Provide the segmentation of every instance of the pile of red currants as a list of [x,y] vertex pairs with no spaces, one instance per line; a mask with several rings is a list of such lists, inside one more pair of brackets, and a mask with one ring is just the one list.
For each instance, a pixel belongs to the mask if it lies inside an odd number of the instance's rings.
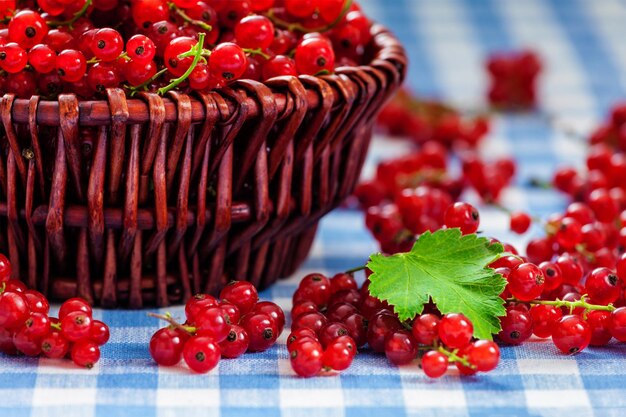
[[263,81],[276,76],[305,74],[316,75],[332,73],[337,66],[362,64],[366,46],[371,38],[369,20],[353,0],[171,0],[43,0],[18,2],[10,0],[0,2],[0,15],[5,17],[4,23],[0,23],[0,69],[8,75],[0,78],[0,94],[11,93],[27,99],[35,93],[50,99],[68,91],[86,99],[102,95],[107,88],[124,87],[130,96],[139,91],[151,91],[164,94],[173,89],[181,91],[207,91],[241,78]]
[[313,273],[303,278],[293,297],[292,322],[291,333],[286,341],[292,367],[298,375],[308,377],[345,370],[349,367],[358,349],[368,346],[372,351],[385,354],[391,365],[402,365],[410,363],[419,356],[425,374],[436,379],[445,374],[450,363],[454,363],[461,373],[469,375],[479,371],[487,372],[495,368],[499,362],[500,350],[494,342],[486,340],[472,340],[473,328],[471,321],[461,314],[441,314],[425,313],[408,322],[402,323],[389,305],[369,294],[369,280],[359,289],[353,275],[345,273],[338,273],[330,279],[319,273]]
[[183,360],[192,371],[199,373],[207,373],[218,365],[220,358],[236,358],[247,352],[262,352],[273,346],[282,332],[285,322],[284,313],[278,305],[269,301],[259,301],[258,294],[254,286],[247,281],[233,281],[220,292],[220,300],[206,294],[198,294],[186,302],[185,309],[186,321],[182,324],[178,323],[169,315],[150,314],[166,321],[170,324],[159,330],[152,336],[149,346],[150,354],[157,364],[163,366],[175,366]]
[[525,110],[535,108],[537,99],[537,78],[541,71],[541,60],[535,52],[527,50],[504,53],[493,53],[486,62],[486,68],[490,76],[490,84],[487,96],[490,104],[497,108],[511,110]]
[[54,359],[64,358],[68,355],[77,366],[92,368],[100,358],[100,347],[109,340],[109,328],[105,323],[93,319],[91,306],[83,299],[73,298],[64,302],[59,309],[58,318],[49,316],[49,303],[45,296],[36,290],[29,289],[20,281],[9,278],[11,274],[11,264],[4,255],[0,255],[0,352],[10,355],[22,354],[33,357],[41,355]]

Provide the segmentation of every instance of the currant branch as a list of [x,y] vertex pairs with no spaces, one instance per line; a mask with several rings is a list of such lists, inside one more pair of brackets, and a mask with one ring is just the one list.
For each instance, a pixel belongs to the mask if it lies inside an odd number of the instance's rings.
[[568,301],[559,299],[553,300],[534,300],[526,302],[521,301],[515,298],[510,298],[506,300],[509,301],[521,303],[525,303],[533,305],[546,305],[558,307],[564,307],[568,308],[571,312],[577,308],[584,308],[586,314],[587,312],[596,310],[612,312],[617,308],[611,304],[606,305],[602,305],[592,304],[587,302],[588,297],[585,293],[579,300],[575,301]]
[[182,325],[175,320],[169,313],[163,314],[151,313],[147,313],[148,316],[162,320],[167,322],[173,327],[178,329],[192,336],[194,335],[197,329],[192,326],[186,326]]
[[440,346],[435,349],[447,357],[448,357],[449,362],[457,362],[468,368],[472,369],[476,369],[476,366],[470,363],[466,357],[458,355],[458,349],[451,350],[447,350],[444,346]]
[[195,26],[197,26],[209,32],[213,30],[212,26],[202,21],[194,19],[189,16],[181,9],[172,2],[168,2],[168,8],[179,16],[185,21]]
[[170,84],[157,90],[157,94],[163,95],[169,91],[175,88],[187,79],[203,56],[204,49],[203,48],[206,34],[201,32],[198,36],[198,42],[192,49],[194,52],[194,59],[189,67],[183,75],[175,79],[171,80]]

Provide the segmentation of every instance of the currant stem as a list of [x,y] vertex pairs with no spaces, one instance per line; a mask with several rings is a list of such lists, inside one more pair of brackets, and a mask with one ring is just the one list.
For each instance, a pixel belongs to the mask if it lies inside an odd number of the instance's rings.
[[283,28],[293,32],[293,31],[297,31],[303,33],[324,32],[329,30],[337,26],[348,12],[352,4],[352,0],[346,0],[340,13],[338,17],[332,22],[324,26],[313,28],[309,28],[305,27],[298,23],[294,23],[288,22],[277,17],[272,8],[266,13],[266,17],[267,17],[273,22],[275,26]]
[[475,369],[475,365],[471,364],[465,357],[459,356],[457,355],[458,351],[458,349],[457,349],[450,351],[445,348],[446,347],[440,346],[436,350],[448,357],[450,363],[451,362],[458,362],[462,364],[464,366],[473,369]]
[[345,273],[348,274],[352,274],[356,272],[362,271],[367,269],[367,265],[364,265],[360,266],[346,270]]
[[56,331],[60,331],[62,330],[61,323],[51,323],[50,326],[53,329],[58,330]]
[[82,8],[74,14],[74,16],[70,20],[64,21],[48,21],[46,25],[53,27],[67,26],[71,28],[74,23],[83,16],[84,16],[91,5],[93,0],[86,0],[86,1]]
[[[601,305],[591,304],[587,302],[587,294],[581,296],[580,300],[574,301],[569,301],[557,299],[555,300],[533,300],[526,303],[536,305],[548,305],[558,307],[564,307],[569,308],[571,312],[576,308],[580,307],[585,309],[585,312],[596,310],[612,312],[617,308],[611,304],[607,305]],[[510,301],[523,303],[524,302],[514,298],[511,298],[506,301]]]
[[253,56],[256,55],[262,56],[264,59],[268,60],[272,57],[266,53],[263,52],[261,48],[254,48],[256,49],[250,48],[243,48],[243,51],[248,54]]
[[129,88],[130,92],[130,96],[132,96],[138,91],[146,88],[149,84],[153,82],[168,71],[167,68],[163,68],[148,80],[145,82],[136,86],[133,86]]
[[594,262],[595,260],[595,254],[594,254],[586,249],[586,247],[582,244],[576,244],[575,247],[576,251],[582,255],[590,262]]
[[170,10],[174,12],[180,16],[183,20],[195,26],[197,26],[207,31],[208,32],[212,31],[212,26],[202,21],[193,19],[186,14],[183,10],[176,6],[173,2],[169,2],[168,5]]
[[167,322],[172,326],[192,336],[194,335],[197,329],[192,326],[186,326],[182,325],[175,320],[169,313],[165,314],[147,313],[148,316],[160,319]]
[[157,90],[157,94],[163,95],[176,87],[189,77],[192,72],[202,57],[204,42],[206,34],[204,33],[198,33],[198,42],[192,49],[195,53],[194,58],[191,64],[185,73],[181,76],[171,81],[168,85]]

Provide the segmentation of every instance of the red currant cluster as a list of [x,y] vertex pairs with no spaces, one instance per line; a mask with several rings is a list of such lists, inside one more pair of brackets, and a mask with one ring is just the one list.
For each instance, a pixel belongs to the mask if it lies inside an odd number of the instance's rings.
[[109,328],[105,323],[93,319],[91,306],[84,300],[79,298],[72,298],[62,304],[57,318],[49,316],[49,303],[45,296],[37,291],[28,288],[20,281],[9,278],[12,270],[10,262],[4,255],[0,255],[0,352],[11,355],[21,353],[28,356],[37,356],[42,354],[48,358],[57,359],[62,358],[69,354],[74,363],[82,367],[92,368],[100,357],[100,346],[105,344],[109,338]]
[[412,139],[415,143],[420,144],[430,141],[435,141],[447,147],[466,148],[475,148],[488,131],[489,127],[488,119],[482,116],[472,118],[462,117],[457,110],[438,101],[422,100],[412,96],[407,90],[400,90],[394,97],[383,109],[379,115],[377,121],[378,127],[391,136],[407,137]]
[[490,56],[486,63],[486,68],[491,78],[491,83],[487,94],[489,102],[496,108],[515,109],[528,109],[536,106],[536,93],[537,79],[541,69],[541,62],[539,57],[535,52],[526,50],[507,53],[496,53]]
[[0,69],[9,75],[0,77],[0,93],[8,92],[27,98],[36,93],[51,98],[63,92],[72,92],[86,99],[102,93],[106,88],[125,87],[130,94],[142,90],[158,91],[161,95],[172,89],[203,91],[215,89],[241,77],[262,81],[279,75],[319,74],[332,73],[337,65],[356,65],[362,61],[365,45],[371,40],[369,20],[351,0],[267,0],[261,1],[239,0],[38,0],[16,10],[15,1],[0,1],[0,14],[9,17],[8,23],[0,23]]
[[346,273],[337,274],[330,279],[321,274],[315,273],[303,278],[293,297],[292,320],[292,331],[287,340],[287,345],[293,370],[300,376],[309,377],[320,374],[345,370],[350,366],[359,348],[363,348],[367,344],[375,352],[384,353],[391,364],[398,365],[410,363],[422,353],[422,367],[429,377],[440,377],[445,373],[450,363],[454,363],[464,374],[472,374],[478,371],[490,371],[497,366],[499,359],[499,349],[494,342],[482,340],[472,342],[473,327],[471,322],[461,314],[440,315],[428,313],[420,315],[411,322],[402,323],[389,305],[369,294],[369,280],[359,289],[353,276]]
[[200,373],[207,373],[218,365],[220,358],[236,358],[247,352],[262,352],[273,346],[282,332],[285,322],[285,317],[281,308],[273,302],[265,301],[258,301],[258,293],[251,283],[244,281],[233,281],[220,292],[220,300],[206,294],[199,294],[190,299],[185,306],[186,323],[178,324],[171,316],[151,314],[170,323],[169,327],[161,328],[152,336],[149,346],[150,354],[157,364],[164,366],[175,366],[183,359],[191,370]]
[[626,152],[626,103],[617,103],[612,109],[610,116],[607,121],[598,126],[594,132],[590,136],[589,141],[591,145],[600,144],[605,144],[613,148],[615,148],[623,152]]
[[[469,186],[479,193],[486,201],[496,201],[502,191],[509,183],[515,174],[515,163],[509,159],[503,159],[492,162],[481,161],[474,153],[464,156],[463,167],[463,175],[455,178],[449,176],[447,164],[448,154],[445,148],[437,142],[430,141],[423,144],[420,150],[398,158],[381,162],[377,167],[376,176],[373,180],[362,182],[356,187],[355,194],[361,205],[367,210],[366,225],[380,244],[383,252],[392,253],[409,250],[416,236],[428,230],[435,231],[443,226],[456,227],[461,220],[453,218],[460,216],[470,216],[465,221],[478,224],[478,214],[475,210],[470,212],[464,205],[452,206],[465,188]],[[452,214],[456,210],[465,211],[464,213]],[[446,213],[450,206],[450,214]]]

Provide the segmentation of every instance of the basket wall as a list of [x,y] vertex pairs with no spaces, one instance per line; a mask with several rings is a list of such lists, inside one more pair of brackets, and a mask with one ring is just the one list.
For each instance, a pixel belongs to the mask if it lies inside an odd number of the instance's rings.
[[197,292],[217,293],[229,279],[248,279],[260,289],[293,272],[305,258],[312,243],[318,220],[351,193],[365,158],[375,114],[403,80],[406,63],[403,47],[382,27],[375,27],[370,52],[372,59],[368,66],[339,69],[335,75],[282,77],[261,83],[243,79],[222,90],[191,96],[174,92],[163,98],[146,92],[127,100],[122,89],[107,90],[107,101],[82,101],[71,95],[61,95],[57,101],[21,100],[6,94],[0,101],[3,130],[0,137],[0,251],[8,254],[14,268],[13,276],[53,298],[63,299],[78,295],[105,307],[159,305],[181,302]]

